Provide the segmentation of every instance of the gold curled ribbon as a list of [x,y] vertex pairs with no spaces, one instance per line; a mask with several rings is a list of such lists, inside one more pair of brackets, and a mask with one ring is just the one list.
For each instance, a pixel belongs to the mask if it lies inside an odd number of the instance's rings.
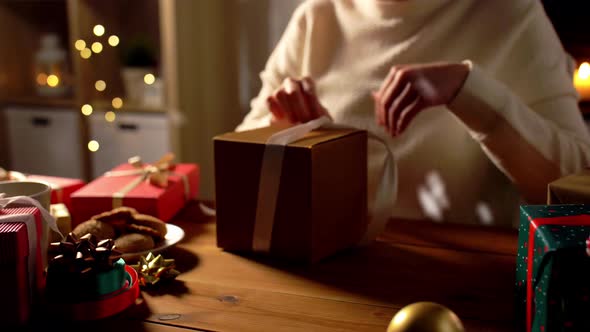
[[144,164],[142,161],[140,156],[135,156],[128,159],[128,164],[132,165],[135,168],[131,170],[113,171],[109,171],[103,175],[107,177],[140,176],[135,179],[114,193],[113,196],[112,207],[115,208],[123,206],[123,197],[144,181],[148,180],[151,185],[163,188],[167,187],[169,175],[179,176],[183,183],[185,191],[185,199],[190,195],[190,188],[187,175],[170,172],[170,170],[173,166],[173,160],[175,157],[173,153],[167,153],[155,163],[151,164]]

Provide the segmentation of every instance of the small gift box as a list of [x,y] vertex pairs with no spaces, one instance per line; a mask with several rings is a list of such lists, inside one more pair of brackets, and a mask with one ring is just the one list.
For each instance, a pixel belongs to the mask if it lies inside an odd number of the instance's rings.
[[13,181],[33,181],[45,183],[52,188],[51,199],[51,204],[56,204],[63,203],[69,208],[71,208],[71,198],[72,193],[84,186],[85,182],[79,179],[75,179],[58,177],[39,175],[25,174],[13,171],[6,171],[0,168],[0,178]]
[[[51,204],[50,209],[50,213],[55,219],[59,230],[62,234],[66,234],[70,233],[72,229],[71,224],[71,217],[68,208],[63,204]],[[61,236],[55,232],[50,232],[49,237],[49,242],[56,242],[61,240]]]
[[316,129],[286,146],[266,144],[271,137],[279,132],[278,128],[269,127],[243,132],[234,132],[215,137],[214,141],[217,220],[217,246],[229,251],[252,251],[297,261],[314,262],[359,242],[367,228],[367,132],[362,130],[326,128]]
[[521,206],[518,251],[517,257],[516,282],[518,317],[523,318],[527,332],[562,331],[590,331],[590,319],[588,315],[590,311],[590,259],[586,252],[587,247],[586,242],[590,233],[590,205],[548,205],[546,206]]
[[131,158],[127,164],[120,165],[87,185],[72,195],[72,227],[89,219],[93,216],[122,206],[133,207],[140,213],[154,216],[164,221],[169,221],[185,204],[189,200],[197,197],[199,185],[199,167],[195,164],[172,164],[173,156],[167,155],[154,164],[145,164],[137,157]]
[[548,186],[548,204],[590,204],[590,169],[588,168],[579,173],[568,175],[552,182]]
[[44,286],[44,278],[43,274],[44,266],[41,249],[42,245],[42,221],[40,212],[37,208],[29,207],[9,208],[0,209],[0,294],[2,294],[2,301],[0,301],[0,320],[2,324],[17,325],[25,323],[29,318],[34,299],[38,297],[40,291]]

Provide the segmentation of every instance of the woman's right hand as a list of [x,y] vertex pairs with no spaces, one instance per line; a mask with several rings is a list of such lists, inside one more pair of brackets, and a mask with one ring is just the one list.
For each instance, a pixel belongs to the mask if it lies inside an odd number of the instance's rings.
[[329,115],[327,111],[320,103],[315,92],[315,84],[311,78],[304,78],[299,80],[288,78],[283,81],[280,88],[272,95],[267,98],[267,104],[272,115],[271,124],[287,124],[291,125],[310,121],[325,115]]

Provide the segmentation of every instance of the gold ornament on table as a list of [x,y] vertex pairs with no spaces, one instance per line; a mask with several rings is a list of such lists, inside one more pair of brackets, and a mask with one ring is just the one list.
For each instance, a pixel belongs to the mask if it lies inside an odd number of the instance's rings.
[[465,332],[462,324],[458,316],[449,309],[439,304],[431,302],[417,302],[404,307],[393,317],[387,329],[387,332]]

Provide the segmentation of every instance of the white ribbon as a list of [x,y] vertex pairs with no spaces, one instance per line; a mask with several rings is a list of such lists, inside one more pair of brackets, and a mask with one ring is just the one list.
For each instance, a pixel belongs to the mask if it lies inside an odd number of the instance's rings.
[[[264,188],[264,193],[259,189],[252,247],[254,251],[269,252],[270,250],[276,205],[279,190],[285,146],[304,137],[308,133],[320,127],[331,128],[350,128],[334,124],[331,118],[324,116],[300,125],[295,126],[276,133],[267,139],[262,162],[259,188]],[[383,178],[377,190],[374,208],[367,230],[360,244],[365,244],[374,239],[384,228],[387,223],[391,211],[390,207],[396,199],[397,187],[397,172],[393,154],[386,142],[375,135],[369,133],[369,137],[383,144],[387,151],[387,156],[383,166]]]
[[[41,261],[43,269],[46,265],[47,259],[47,237],[45,225],[49,226],[49,228],[58,233],[63,238],[63,236],[59,230],[55,218],[36,200],[26,196],[18,196],[5,198],[5,194],[0,193],[0,209],[10,208],[35,207],[40,211],[42,220],[41,239]],[[38,233],[35,217],[29,214],[12,214],[10,215],[4,215],[0,216],[0,223],[6,223],[23,222],[27,226],[27,230],[29,253],[28,259],[29,291],[31,297],[35,288],[37,272],[36,264],[38,264],[37,259],[37,231]]]

